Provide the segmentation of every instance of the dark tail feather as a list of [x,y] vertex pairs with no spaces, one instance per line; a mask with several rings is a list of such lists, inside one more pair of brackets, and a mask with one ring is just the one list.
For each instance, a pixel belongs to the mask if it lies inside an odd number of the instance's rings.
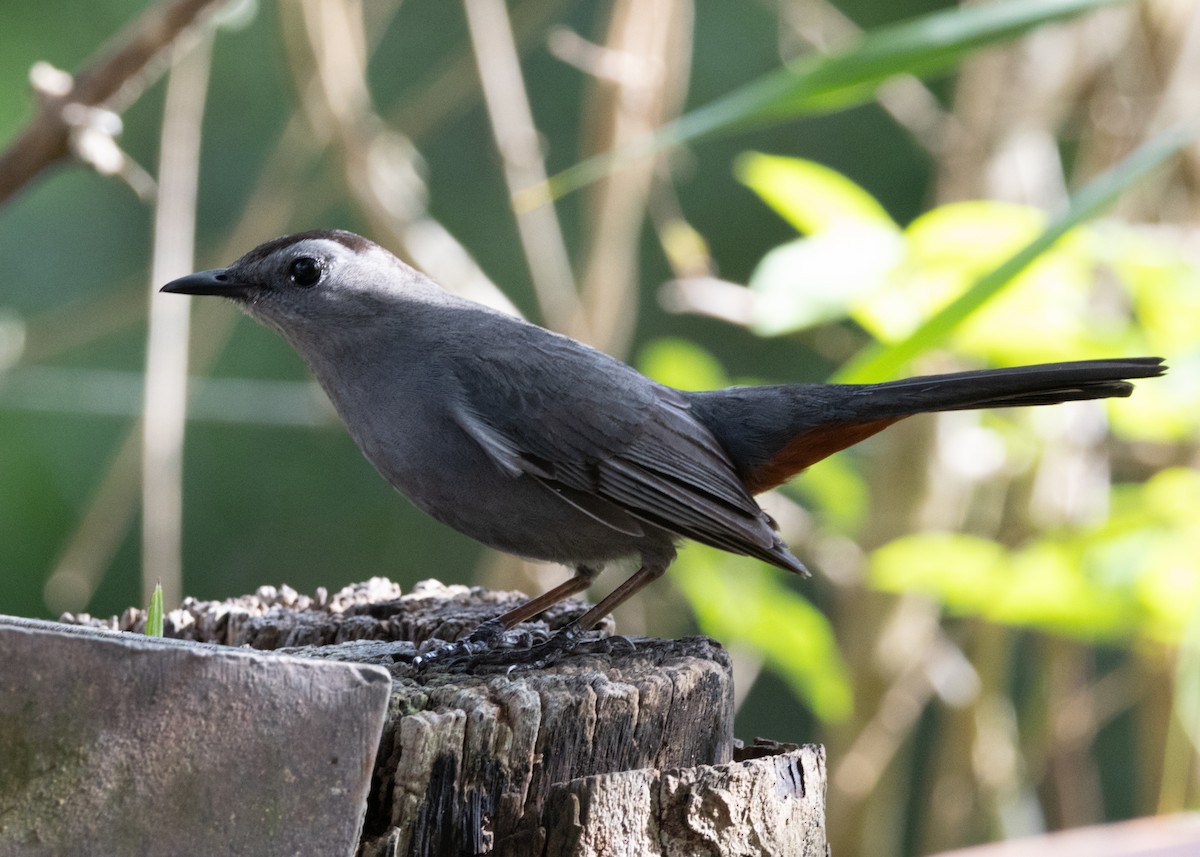
[[934,411],[1054,404],[1070,401],[1129,396],[1134,388],[1131,379],[1161,376],[1166,370],[1161,357],[1069,362],[918,377],[863,387],[878,404],[889,409],[892,416],[908,402],[914,409],[900,415]]
[[740,388],[688,394],[695,414],[714,432],[732,458],[747,489],[754,494],[779,485],[817,461],[866,438],[905,417],[926,412],[1054,404],[1063,402],[1129,396],[1133,389],[1129,379],[1156,377],[1167,371],[1160,357],[1070,362],[925,376],[871,385],[790,385]]

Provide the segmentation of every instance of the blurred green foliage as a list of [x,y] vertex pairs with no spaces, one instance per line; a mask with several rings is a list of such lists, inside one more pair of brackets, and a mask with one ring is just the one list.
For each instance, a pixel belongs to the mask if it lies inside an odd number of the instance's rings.
[[[871,552],[869,581],[886,592],[925,592],[951,612],[1100,642],[1137,637],[1177,646],[1200,609],[1200,474],[1186,468],[1163,470],[1145,482],[1115,486],[1109,517],[1090,527],[1040,530],[1018,547],[963,533],[925,532],[903,536]],[[879,343],[899,343],[1044,233],[1049,218],[1033,207],[982,200],[940,205],[901,228],[869,192],[835,170],[805,159],[750,153],[736,161],[736,175],[803,235],[768,252],[750,279],[752,328],[762,336],[776,336],[849,320]],[[1194,436],[1200,426],[1200,363],[1186,332],[1200,330],[1200,272],[1169,245],[1159,245],[1131,226],[1108,222],[1074,227],[995,289],[993,297],[953,328],[945,346],[963,359],[988,365],[1011,365],[1123,354],[1193,354],[1172,368],[1173,387],[1139,384],[1136,403],[1111,401],[1114,432],[1130,440],[1178,440]],[[769,613],[745,608],[722,612],[718,605],[735,597],[709,579],[709,559],[685,554],[679,579],[706,631],[724,640],[788,640],[794,628],[814,626],[807,602],[784,591],[775,593]],[[848,459],[835,458],[813,468],[796,486],[827,527],[861,538],[868,493],[865,477]],[[659,341],[644,352],[639,366],[653,377],[684,389],[704,389],[729,383],[716,360],[693,342]],[[844,716],[842,664],[836,657],[771,659],[820,716]],[[1022,414],[996,429],[1008,446],[1037,446]],[[1099,292],[1119,290],[1117,308]],[[1126,186],[1142,176],[1139,170],[1124,173]],[[821,641],[828,631],[809,631]],[[743,587],[743,574],[730,570]]]
[[722,556],[718,551],[693,544],[681,551],[676,584],[687,598],[703,631],[731,646],[751,646],[786,682],[798,699],[802,699],[816,716],[831,723],[846,719],[852,711],[853,696],[850,678],[840,655],[837,640],[829,620],[805,598],[783,585],[778,572],[761,568],[761,564],[747,558]]
[[[1200,326],[1200,274],[1175,246],[1154,243],[1139,230],[1113,221],[1084,227],[1075,225],[1195,138],[1193,129],[1159,138],[1092,186],[1107,185],[1103,197],[1049,229],[1047,214],[1030,206],[983,200],[946,204],[932,209],[901,229],[863,188],[823,166],[801,159],[747,153],[738,161],[738,177],[805,235],[768,253],[751,278],[755,330],[764,335],[777,335],[851,318],[882,345],[904,343],[907,359],[941,342],[943,328],[953,351],[995,366],[1127,354],[1188,354],[1188,335]],[[1175,394],[1173,413],[1141,420],[1142,428],[1127,424],[1131,437],[1189,437],[1200,424],[1200,413]],[[1196,363],[1186,356],[1172,371],[1175,381],[1171,394],[1200,387]],[[1097,287],[1097,271],[1111,270],[1119,301],[1133,305],[1133,313],[1116,312]],[[845,380],[863,380],[861,367],[841,372]],[[960,305],[953,320],[932,326]]]
[[1004,2],[943,9],[867,31],[839,50],[808,53],[797,61],[762,76],[685,115],[655,132],[652,138],[638,140],[568,168],[550,179],[546,188],[530,188],[525,204],[540,204],[544,194],[558,197],[598,180],[626,160],[717,134],[778,124],[790,120],[844,110],[872,100],[880,86],[899,75],[930,76],[946,72],[972,51],[1016,38],[1036,27],[1129,0],[1008,0]]
[[[1016,825],[1014,806],[1038,805],[1035,789],[1069,791],[1074,764],[1053,766],[1059,704],[1087,694],[1061,676],[1154,671],[1178,651],[1165,694],[1174,719],[1130,691],[1137,711],[1097,739],[1098,766],[1122,774],[1104,785],[1105,816],[1185,803],[1194,773],[1184,742],[1200,747],[1200,530],[1200,478],[1191,466],[1200,418],[1200,272],[1185,245],[1125,219],[1094,220],[1096,213],[1187,141],[1165,134],[1078,191],[1062,213],[985,199],[930,205],[938,157],[874,101],[879,85],[897,72],[947,74],[980,46],[1112,2],[1101,0],[967,4],[849,0],[840,9],[873,29],[795,59],[783,4],[696,4],[683,114],[650,144],[695,143],[675,156],[668,189],[648,209],[677,209],[717,276],[750,308],[739,324],[661,312],[653,285],[684,276],[647,228],[638,243],[636,365],[657,379],[682,388],[829,378],[877,379],[927,366],[998,365],[1121,354],[1166,354],[1171,374],[1139,384],[1134,398],[1088,413],[1106,467],[1088,515],[1030,512],[1030,480],[1053,453],[1055,416],[989,413],[968,428],[997,467],[970,485],[993,516],[964,515],[954,533],[937,527],[897,534],[880,518],[898,463],[870,444],[819,463],[781,493],[781,523],[818,575],[804,582],[745,560],[690,545],[667,577],[686,598],[699,628],[763,661],[738,727],[785,740],[830,742],[835,834],[891,844],[857,853],[914,853],[949,805],[983,821],[954,828],[963,842],[1035,827],[1055,810]],[[64,164],[0,210],[0,495],[0,611],[28,615],[51,613],[43,580],[99,508],[99,540],[86,543],[105,571],[86,609],[109,615],[140,599],[135,484],[97,497],[140,413],[150,211],[120,184]],[[233,333],[211,373],[226,384],[199,384],[186,447],[185,591],[218,599],[280,581],[306,591],[386,574],[407,587],[425,576],[466,583],[481,554],[475,545],[415,513],[374,474],[309,385],[302,364],[277,337],[227,315]],[[412,139],[430,213],[531,318],[539,311],[479,89],[462,4],[409,0],[398,6],[368,3],[369,89],[380,117]],[[348,191],[335,153],[284,146],[305,99],[286,34],[296,28],[297,4],[246,4],[242,22],[217,37],[202,149],[198,267],[225,264],[248,246],[222,246],[252,198],[277,196],[287,223],[253,232],[339,226],[381,237]],[[520,44],[525,83],[556,193],[611,175],[612,155],[591,161],[595,82],[549,50],[551,25],[603,45],[610,4],[509,3],[514,18],[542,16]],[[37,59],[74,70],[145,3],[11,0],[0,5],[0,139],[11,140],[33,112],[25,75]],[[124,112],[121,145],[144,166],[157,157],[161,83]],[[585,191],[557,203],[570,257],[584,267],[597,209]],[[917,477],[937,464],[929,448],[903,447],[902,470]],[[954,111],[954,81],[935,82],[925,93],[938,111]],[[1030,761],[1006,767],[966,770],[974,761],[1022,751]],[[1014,732],[1003,747],[987,724],[997,710]],[[939,691],[946,662],[959,668],[959,694]],[[890,503],[918,505],[920,485],[903,484]],[[958,654],[939,662],[920,643],[931,637]],[[882,806],[873,816],[836,816],[871,799]],[[1081,132],[1073,126],[1059,144],[1068,163]],[[1144,784],[1181,782],[1170,801]],[[861,784],[868,749],[879,789]],[[1125,777],[1133,744],[1145,769]],[[675,628],[662,610],[647,629]],[[199,329],[200,348],[225,334]],[[1093,738],[1108,722],[1092,714]]]

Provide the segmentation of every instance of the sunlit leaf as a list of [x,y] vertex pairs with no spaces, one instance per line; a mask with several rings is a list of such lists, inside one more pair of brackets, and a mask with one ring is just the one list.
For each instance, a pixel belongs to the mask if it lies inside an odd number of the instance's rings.
[[851,307],[879,289],[905,253],[900,230],[879,202],[861,187],[831,168],[803,159],[748,153],[740,157],[735,167],[738,177],[802,233],[808,235],[769,251],[755,270],[748,284],[754,294],[752,329],[762,336],[778,335],[845,318]]
[[777,575],[755,560],[728,555],[703,546],[688,544],[672,568],[672,579],[690,602],[702,631],[729,643],[747,643],[763,654],[769,667],[781,676],[819,719],[832,722],[844,719],[852,711],[853,701],[849,679],[828,620],[807,601],[781,584]]
[[1148,535],[1137,558],[1141,572],[1136,582],[1136,594],[1158,632],[1152,635],[1169,642],[1176,642],[1200,612],[1200,513],[1200,473],[1191,468],[1177,467],[1161,470],[1140,486],[1123,486],[1121,507],[1115,513],[1118,522],[1131,517],[1142,524],[1142,530]]
[[1114,201],[1118,195],[1194,140],[1200,127],[1188,125],[1163,133],[1144,144],[1118,164],[1091,182],[1074,196],[1066,213],[1052,222],[1044,231],[999,265],[975,281],[969,289],[919,326],[910,336],[893,344],[868,347],[838,373],[837,381],[861,382],[892,377],[898,374],[902,366],[916,356],[942,343],[970,316],[1011,283],[1013,279],[1078,225],[1094,217]]
[[[1141,502],[1164,519],[1185,521],[1200,528],[1200,517],[1197,513],[1200,509],[1200,473],[1191,468],[1175,467],[1162,470],[1152,476],[1141,488]],[[1200,555],[1196,560],[1200,564]]]
[[852,317],[876,338],[884,342],[897,342],[911,335],[924,322],[962,295],[974,279],[1000,263],[1034,238],[1043,227],[1045,216],[1032,207],[985,201],[971,201],[940,206],[914,220],[904,232],[904,261],[885,287],[853,308]]
[[899,538],[871,554],[870,577],[873,584],[888,591],[915,591],[934,597],[953,614],[978,616],[996,622],[1034,627],[1088,639],[1111,638],[1129,630],[1118,598],[1113,594],[1090,585],[1081,575],[1078,564],[1065,546],[1048,542],[1036,543],[1026,550],[1010,553],[993,541],[963,534],[923,533]]
[[1179,635],[1200,608],[1200,566],[1197,562],[1200,540],[1194,532],[1190,540],[1177,533],[1174,538],[1159,537],[1144,560],[1145,568],[1138,581],[1137,592],[1139,601],[1156,624],[1146,628],[1147,636],[1169,643],[1178,643]]
[[748,284],[754,294],[752,329],[761,336],[777,335],[845,318],[851,307],[875,294],[903,256],[903,241],[899,232],[886,227],[864,225],[855,227],[845,226],[793,241],[771,250],[758,265]]
[[[950,343],[955,351],[991,364],[1008,365],[1084,358],[1110,353],[1106,348],[1129,328],[1128,316],[1111,314],[1094,296],[1095,269],[1088,251],[1092,243],[1078,230],[1073,230],[1013,278],[1006,288],[951,332]],[[986,201],[972,201],[941,206],[914,221],[905,232],[906,257],[886,286],[855,306],[851,316],[880,341],[897,342],[911,335],[920,325],[963,295],[980,276],[1028,243],[1044,228],[1045,215],[1033,207]]]
[[1195,251],[1153,240],[1137,229],[1119,224],[1111,224],[1097,231],[1094,250],[1097,259],[1111,268],[1131,292],[1139,325],[1150,343],[1165,353],[1194,350],[1197,343],[1196,331],[1200,328],[1200,266],[1196,265]]
[[901,537],[875,551],[870,558],[870,581],[885,591],[920,592],[934,598],[953,614],[977,616],[995,622],[1038,629],[1087,641],[1141,638],[1176,646],[1200,609],[1200,515],[1200,474],[1190,468],[1170,468],[1151,477],[1146,483],[1118,486],[1109,518],[1093,527],[1047,534],[1011,550],[985,539],[962,534],[926,533]]
[[1192,249],[1177,242],[1168,243],[1135,227],[1117,223],[1106,223],[1093,230],[1093,251],[1098,261],[1113,272],[1126,289],[1136,322],[1127,352],[1170,355],[1170,371],[1167,376],[1138,386],[1135,400],[1118,402],[1111,410],[1113,430],[1122,437],[1162,442],[1191,440],[1200,429],[1200,350],[1196,333],[1200,328],[1200,269]]
[[998,598],[1005,579],[1007,559],[1004,549],[993,541],[964,534],[946,533],[919,533],[898,538],[874,551],[870,559],[869,575],[873,585],[886,591],[899,592],[918,592],[935,597],[953,611],[970,614],[980,612],[984,606]]
[[[1110,406],[1111,423],[1115,434],[1126,438],[1162,442],[1193,441],[1200,427],[1200,351],[1171,357],[1167,376],[1138,383],[1134,394],[1130,399],[1113,401]],[[1154,353],[1159,350],[1151,347],[1146,352]]]
[[983,606],[982,615],[992,621],[1038,628],[1090,641],[1129,637],[1136,631],[1134,611],[1123,588],[1104,586],[1086,574],[1078,545],[1043,539],[1012,553],[1007,583],[999,592],[995,602]]
[[863,188],[836,170],[810,160],[748,152],[739,157],[734,164],[735,175],[800,232],[811,235],[842,227],[899,229],[880,203]]

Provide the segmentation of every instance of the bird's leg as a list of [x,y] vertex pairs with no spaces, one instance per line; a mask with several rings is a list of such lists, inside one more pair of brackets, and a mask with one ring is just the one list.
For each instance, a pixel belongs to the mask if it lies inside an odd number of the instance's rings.
[[417,656],[412,663],[420,669],[436,661],[442,661],[477,655],[487,651],[496,645],[506,631],[525,621],[535,618],[556,604],[587,589],[600,571],[599,567],[579,565],[571,578],[539,596],[528,600],[499,616],[486,620],[465,637]]
[[607,596],[581,616],[560,629],[546,641],[517,653],[509,659],[513,666],[527,666],[539,670],[550,665],[577,646],[583,634],[593,628],[607,615],[643,588],[661,576],[669,565],[669,561],[645,561],[638,570]]

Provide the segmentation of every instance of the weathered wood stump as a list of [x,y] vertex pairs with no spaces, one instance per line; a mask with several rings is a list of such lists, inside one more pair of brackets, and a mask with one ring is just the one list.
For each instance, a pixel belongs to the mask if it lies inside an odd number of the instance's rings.
[[[726,652],[705,638],[592,646],[544,670],[414,671],[408,662],[421,644],[453,639],[522,596],[426,582],[404,597],[391,582],[376,579],[330,596],[264,588],[254,595],[225,602],[188,602],[167,617],[167,636],[284,651],[300,656],[380,664],[393,674],[391,706],[377,758],[359,853],[364,857],[395,855],[782,855],[825,857],[823,749],[758,743],[744,750],[733,741],[732,679]],[[531,629],[547,633],[585,609],[579,603],[559,606]],[[130,610],[118,620],[102,622],[79,616],[75,621],[137,631],[144,617]]]

